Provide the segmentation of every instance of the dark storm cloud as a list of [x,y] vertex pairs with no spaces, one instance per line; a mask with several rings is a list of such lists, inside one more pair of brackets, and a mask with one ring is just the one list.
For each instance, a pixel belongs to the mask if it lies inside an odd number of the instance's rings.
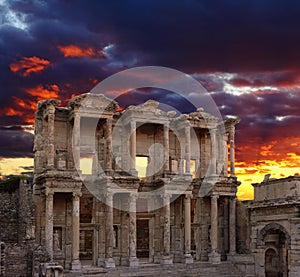
[[17,126],[15,127],[0,127],[0,157],[3,158],[29,157],[33,157],[33,134],[24,131],[23,128]]
[[15,9],[29,14],[28,20],[32,25],[32,31],[44,41],[53,41],[52,30],[56,30],[56,38],[70,42],[76,37],[84,41],[90,33],[89,41],[96,34],[100,35],[99,40],[118,44],[121,49],[142,52],[141,62],[169,66],[188,71],[205,70],[233,71],[263,69],[279,69],[285,67],[299,67],[299,54],[298,48],[300,40],[298,33],[298,28],[300,21],[300,4],[294,1],[231,1],[145,1],[131,0],[127,1],[52,1],[42,2],[35,1],[27,5],[18,2],[10,4]]

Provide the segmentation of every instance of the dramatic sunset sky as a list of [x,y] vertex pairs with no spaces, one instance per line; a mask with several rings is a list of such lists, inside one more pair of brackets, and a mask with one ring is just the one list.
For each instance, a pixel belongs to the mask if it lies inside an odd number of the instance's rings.
[[71,96],[87,92],[106,77],[121,70],[137,66],[152,65],[170,67],[192,75],[210,92],[224,117],[234,115],[241,118],[236,135],[236,159],[237,175],[242,184],[239,191],[239,198],[251,197],[252,191],[249,183],[262,181],[264,174],[271,173],[274,178],[300,174],[299,149],[300,137],[300,1],[248,0],[215,1],[211,0],[144,0],[103,1],[41,0],[0,0],[0,130],[0,177],[31,170],[33,141],[32,126],[37,101],[49,98],[60,98],[65,105]]

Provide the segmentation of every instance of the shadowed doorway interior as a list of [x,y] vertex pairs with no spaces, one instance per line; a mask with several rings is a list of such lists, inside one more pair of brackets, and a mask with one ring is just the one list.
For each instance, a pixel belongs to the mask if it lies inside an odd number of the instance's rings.
[[147,219],[138,219],[137,222],[137,257],[140,258],[149,258],[149,220]]

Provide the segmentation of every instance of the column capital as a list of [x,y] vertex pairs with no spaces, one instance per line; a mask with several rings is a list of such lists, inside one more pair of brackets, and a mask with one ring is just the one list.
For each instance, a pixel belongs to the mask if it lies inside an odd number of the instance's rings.
[[73,198],[75,198],[76,199],[81,197],[82,195],[82,193],[80,192],[73,192],[72,194]]
[[214,199],[218,199],[219,197],[219,195],[213,195],[215,194],[211,195],[211,198]]
[[190,200],[194,197],[193,196],[192,194],[185,194],[185,200]]
[[47,189],[46,190],[45,195],[47,199],[48,199],[52,198],[53,200],[54,192],[54,191]]
[[161,197],[164,201],[168,200],[169,201],[172,195],[171,193],[163,193],[165,194],[161,195]]
[[134,200],[135,201],[136,201],[138,197],[138,193],[134,192],[130,192],[129,195],[130,199]]
[[113,197],[114,193],[113,191],[107,191],[106,194],[107,197],[110,198],[108,197]]

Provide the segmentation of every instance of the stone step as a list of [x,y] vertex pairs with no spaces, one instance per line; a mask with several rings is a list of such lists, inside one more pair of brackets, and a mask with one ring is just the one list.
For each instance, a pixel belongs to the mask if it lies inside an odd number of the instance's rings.
[[97,277],[143,277],[156,276],[165,277],[169,276],[176,277],[208,277],[216,277],[220,276],[225,277],[242,277],[243,275],[229,262],[222,262],[221,264],[215,265],[205,262],[196,262],[192,265],[178,264],[174,264],[170,266],[164,266],[157,264],[142,264],[137,268],[122,267],[118,267],[115,269],[111,269],[109,270],[97,267],[85,267],[79,272],[65,272],[66,277],[84,276]]

